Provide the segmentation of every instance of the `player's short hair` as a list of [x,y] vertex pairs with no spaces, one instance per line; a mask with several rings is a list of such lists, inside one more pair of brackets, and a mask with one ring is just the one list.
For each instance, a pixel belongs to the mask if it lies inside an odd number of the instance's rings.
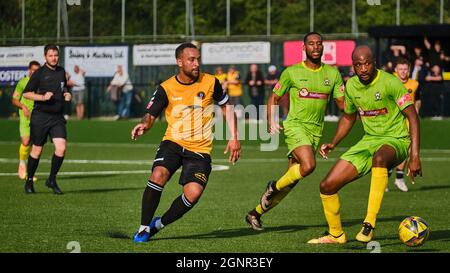
[[58,52],[59,54],[59,50],[58,47],[54,44],[47,44],[46,46],[45,44],[44,51],[44,55],[46,55],[49,50],[54,50]]
[[407,58],[403,57],[398,57],[396,61],[396,65],[401,64],[405,64],[409,66],[411,66],[411,64],[409,60]]
[[40,66],[40,63],[38,61],[32,60],[34,61],[29,62],[28,69],[31,69],[32,66]]
[[187,48],[191,48],[198,49],[194,44],[187,42],[185,43],[183,43],[177,47],[175,51],[175,55],[176,59],[180,58],[182,54],[184,49]]
[[306,44],[308,37],[312,35],[318,35],[322,41],[323,40],[323,36],[320,33],[313,31],[308,33],[304,36],[303,40],[304,44]]

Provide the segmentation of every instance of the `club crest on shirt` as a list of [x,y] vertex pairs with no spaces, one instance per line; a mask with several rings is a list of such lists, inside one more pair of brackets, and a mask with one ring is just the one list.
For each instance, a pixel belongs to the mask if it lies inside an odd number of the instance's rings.
[[327,78],[325,78],[324,83],[325,86],[329,86],[330,84],[330,80]]
[[375,100],[377,101],[381,100],[381,94],[378,90],[375,94]]
[[299,92],[299,96],[302,97],[306,97],[308,94],[309,93],[307,88],[302,88]]
[[62,91],[64,87],[64,82],[60,82],[61,88]]
[[205,95],[206,94],[202,91],[201,91],[197,93],[197,97],[201,99],[202,101],[204,99]]

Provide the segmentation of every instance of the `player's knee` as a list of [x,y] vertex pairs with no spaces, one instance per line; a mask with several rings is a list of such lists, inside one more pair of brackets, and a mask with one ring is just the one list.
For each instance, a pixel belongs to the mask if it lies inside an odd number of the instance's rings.
[[333,182],[327,179],[324,179],[320,184],[320,193],[323,194],[327,195],[331,195],[336,193],[336,188]]
[[30,140],[28,139],[22,139],[22,145],[25,146],[29,146],[30,144]]
[[385,157],[381,156],[383,155],[375,154],[373,157],[372,161],[372,165],[378,167],[386,167],[386,161]]
[[31,150],[30,155],[34,158],[39,158],[43,150],[43,147],[41,146],[37,146],[33,145]]
[[160,168],[156,167],[152,172],[150,179],[152,181],[155,183],[156,183],[161,186],[164,186],[169,177],[169,172],[165,169]]
[[61,157],[65,155],[66,147],[65,145],[58,145],[60,146],[56,146],[55,149],[55,153],[56,155]]
[[197,203],[201,196],[203,192],[203,187],[200,185],[196,183],[190,183],[186,185],[183,191],[185,196],[190,203],[193,204]]
[[316,166],[315,162],[310,162],[312,163],[305,163],[301,164],[300,169],[300,170],[302,177],[305,177],[310,174],[315,170]]

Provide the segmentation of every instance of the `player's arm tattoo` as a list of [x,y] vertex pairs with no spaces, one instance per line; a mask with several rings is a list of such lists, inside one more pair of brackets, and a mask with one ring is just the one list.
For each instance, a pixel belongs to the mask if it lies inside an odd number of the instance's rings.
[[141,120],[141,122],[140,123],[144,125],[146,129],[147,130],[151,128],[156,118],[151,115],[152,114],[146,113]]

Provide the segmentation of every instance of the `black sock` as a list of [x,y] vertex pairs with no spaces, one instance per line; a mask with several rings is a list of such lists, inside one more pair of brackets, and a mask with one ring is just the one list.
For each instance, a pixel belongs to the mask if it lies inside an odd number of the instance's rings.
[[163,188],[160,186],[149,180],[143,194],[142,200],[141,223],[141,225],[148,226],[150,223],[159,204]]
[[396,173],[396,178],[398,179],[402,179],[404,175],[404,172],[402,171],[397,170]]
[[192,208],[195,204],[196,203],[193,204],[187,200],[184,194],[182,194],[174,200],[171,206],[167,212],[163,215],[161,219],[161,223],[165,226],[179,219],[180,218]]
[[27,170],[28,178],[31,179],[33,178],[37,169],[39,162],[40,158],[35,159],[30,155],[29,154],[27,165]]
[[64,159],[64,155],[63,157],[60,157],[55,154],[54,154],[52,159],[51,166],[51,171],[50,173],[49,180],[53,181],[56,180],[56,176],[59,170],[62,165]]

